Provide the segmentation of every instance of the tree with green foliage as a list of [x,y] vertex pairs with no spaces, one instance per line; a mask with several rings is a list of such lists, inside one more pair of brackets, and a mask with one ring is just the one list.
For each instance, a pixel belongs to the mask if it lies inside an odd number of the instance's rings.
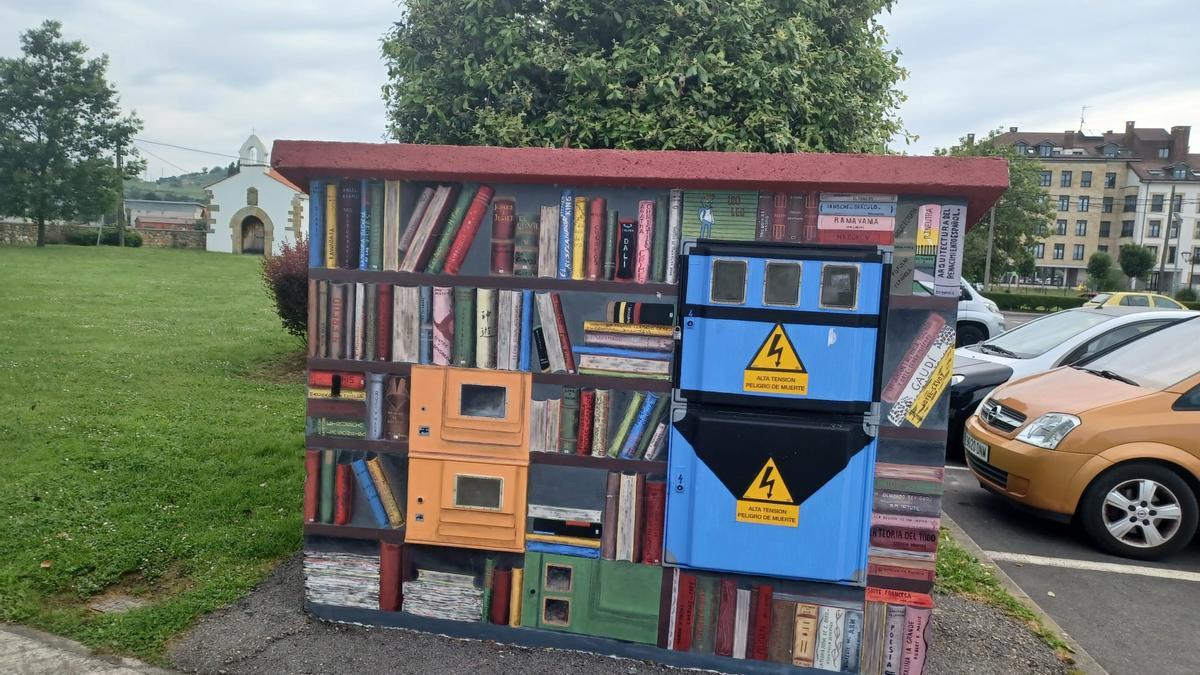
[[[996,205],[995,227],[991,270],[993,278],[1015,271],[1026,276],[1033,274],[1035,263],[1032,247],[1041,242],[1054,218],[1054,213],[1039,182],[1042,165],[1035,159],[1016,154],[1013,147],[1006,143],[996,143],[995,139],[1002,131],[994,129],[980,142],[969,137],[960,139],[958,144],[947,149],[935,149],[934,155],[962,157],[1002,157],[1009,161],[1009,186]],[[984,275],[988,236],[989,212],[979,214],[980,220],[968,233],[965,244],[963,275],[970,279],[983,279]]]
[[1120,247],[1118,257],[1118,264],[1124,274],[1131,279],[1145,280],[1150,271],[1154,268],[1156,261],[1153,253],[1147,247],[1136,244],[1125,244]]
[[[0,213],[29,218],[38,224],[37,246],[45,246],[46,222],[53,220],[85,220],[98,218],[116,208],[124,178],[135,176],[143,168],[130,141],[141,128],[141,121],[134,115],[121,115],[117,90],[106,80],[107,56],[86,59],[87,48],[80,42],[63,40],[60,22],[49,20],[21,35],[22,57],[0,59]],[[114,164],[115,152],[124,152],[126,162],[119,172]]]
[[1090,286],[1097,291],[1113,290],[1106,287],[1109,283],[1110,279],[1110,273],[1113,269],[1113,262],[1111,257],[1105,252],[1097,251],[1090,256],[1087,266],[1087,272]]
[[906,76],[875,17],[892,6],[892,0],[844,0],[837,2],[786,0],[711,3],[704,0],[651,0],[618,4],[607,0],[408,0],[405,13],[384,38],[383,53],[390,75],[382,91],[388,107],[390,136],[402,142],[476,145],[788,152],[877,152],[903,128],[894,111],[904,98],[896,84]]

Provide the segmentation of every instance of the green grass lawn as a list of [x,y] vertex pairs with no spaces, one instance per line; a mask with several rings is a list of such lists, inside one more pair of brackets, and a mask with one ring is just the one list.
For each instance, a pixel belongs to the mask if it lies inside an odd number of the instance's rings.
[[[18,622],[75,638],[91,646],[161,662],[165,641],[191,624],[197,615],[231,602],[252,587],[278,559],[300,548],[304,395],[300,375],[278,376],[274,364],[298,364],[299,343],[282,329],[257,275],[259,259],[190,251],[57,246],[44,249],[0,247],[0,512],[0,622]],[[151,599],[151,605],[116,616],[87,609],[89,598],[118,591]]]

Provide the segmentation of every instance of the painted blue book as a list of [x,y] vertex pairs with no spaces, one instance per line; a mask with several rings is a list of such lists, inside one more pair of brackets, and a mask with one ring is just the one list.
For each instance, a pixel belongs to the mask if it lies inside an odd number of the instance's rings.
[[370,248],[370,221],[369,217],[370,207],[370,180],[362,179],[361,188],[360,228],[359,232],[360,238],[359,260],[358,269],[363,270],[370,270],[369,256]]
[[519,337],[519,355],[518,370],[530,372],[531,351],[534,347],[532,338],[533,326],[533,290],[523,290],[521,298],[521,323]]
[[419,364],[430,364],[432,360],[433,326],[432,311],[432,286],[420,286],[419,309]]
[[378,527],[383,528],[389,527],[389,520],[364,459],[354,459],[351,464],[358,484],[362,490],[373,514]]
[[638,446],[640,438],[646,430],[654,407],[660,395],[652,392],[647,392],[618,456],[622,458],[632,458],[635,451]]
[[564,189],[561,194],[559,215],[558,250],[558,259],[557,278],[564,279],[571,279],[573,258],[572,254],[573,244],[574,212],[574,195],[572,189]]
[[582,345],[573,348],[576,355],[592,355],[651,360],[669,361],[672,356],[672,352],[664,352],[644,351],[613,347],[607,347]]
[[325,237],[325,190],[323,180],[310,180],[309,201],[309,267],[314,268],[324,267]]
[[526,551],[549,553],[596,559],[600,558],[600,552],[599,548],[588,547],[535,541],[526,541]]

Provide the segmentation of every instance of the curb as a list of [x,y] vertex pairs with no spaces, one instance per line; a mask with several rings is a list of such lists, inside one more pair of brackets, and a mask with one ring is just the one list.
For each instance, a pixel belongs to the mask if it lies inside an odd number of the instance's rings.
[[1064,641],[1072,653],[1075,667],[1081,671],[1090,675],[1109,675],[1107,671],[1072,637],[1052,618],[994,561],[981,548],[944,510],[941,515],[941,523],[960,546],[991,569],[1002,587],[1015,597],[1019,602],[1035,614],[1048,630],[1052,631]]
[[[152,666],[133,658],[102,654],[98,654],[82,644],[66,638],[21,625],[0,623],[0,638],[6,634],[34,642],[51,654],[44,654],[42,660],[45,670],[24,670],[18,665],[17,672],[103,672],[107,671],[137,673],[143,675],[171,675],[175,672]],[[46,657],[61,662],[82,660],[86,662],[86,671],[67,669],[65,663],[51,664],[45,663]],[[83,664],[73,664],[77,667]]]

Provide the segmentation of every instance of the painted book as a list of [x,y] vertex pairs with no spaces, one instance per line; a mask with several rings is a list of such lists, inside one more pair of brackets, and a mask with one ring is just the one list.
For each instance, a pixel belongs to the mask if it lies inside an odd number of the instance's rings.
[[651,413],[659,398],[659,394],[647,391],[642,399],[638,410],[629,428],[624,442],[617,457],[624,458],[634,458],[634,453],[641,435],[645,432]]
[[370,508],[376,527],[383,528],[389,527],[389,520],[365,460],[360,458],[353,460],[351,464],[353,468],[356,480]]
[[620,485],[621,475],[617,472],[609,472],[607,476],[605,498],[602,519],[601,542],[601,558],[607,560],[615,559],[618,514],[619,508]]
[[605,226],[603,236],[602,269],[602,275],[605,280],[611,280],[615,278],[616,262],[616,252],[618,240],[619,224],[619,216],[617,211],[609,210],[606,215]]
[[442,228],[454,204],[456,186],[442,185],[435,190],[432,198],[418,225],[410,245],[400,266],[400,271],[413,272],[425,269],[432,255]]
[[692,642],[691,651],[696,653],[709,654],[714,654],[719,596],[719,584],[718,579],[710,576],[698,576],[696,583],[696,598],[692,634]]
[[322,451],[310,449],[305,451],[304,516],[305,522],[318,522],[321,491],[321,471]]
[[692,651],[695,626],[697,575],[687,572],[681,572],[678,580],[677,595],[675,603],[675,637],[673,642],[674,648],[679,651]]
[[649,461],[657,461],[661,455],[666,446],[668,424],[664,420],[656,426],[648,444],[643,458]]
[[364,314],[365,312],[363,339],[364,345],[362,359],[370,361],[376,360],[378,352],[378,284],[365,284],[365,289]]
[[573,190],[569,189],[564,189],[561,194],[560,203],[558,213],[557,277],[561,279],[571,278],[573,267],[573,240],[575,200]]
[[551,293],[547,292],[539,292],[534,296],[538,307],[538,315],[544,340],[549,372],[567,372],[566,363],[558,330]]
[[372,181],[369,186],[368,213],[370,235],[368,241],[369,250],[368,261],[368,270],[382,270],[385,228],[384,220],[385,200],[385,183],[378,181]]
[[623,281],[633,281],[636,273],[638,228],[637,220],[623,219],[619,221],[617,239],[615,279]]
[[770,241],[775,242],[785,241],[786,235],[787,197],[786,193],[776,193],[772,195],[772,204],[770,237]]
[[804,667],[813,667],[815,663],[816,648],[818,633],[818,624],[819,606],[811,603],[797,603],[795,607],[795,616],[792,655],[792,665]]
[[360,182],[359,238],[359,253],[356,268],[362,270],[369,269],[371,235],[370,230],[370,211],[371,181],[363,178]]
[[799,243],[804,240],[805,208],[806,194],[789,194],[787,198],[787,202],[785,218],[785,232],[784,241],[791,243]]
[[574,197],[573,220],[571,230],[572,253],[571,262],[571,278],[577,280],[585,279],[585,268],[588,210],[588,197]]
[[322,254],[324,250],[325,240],[324,205],[324,185],[322,181],[314,179],[310,181],[309,198],[309,268],[316,268],[323,267],[324,258]]
[[379,594],[379,609],[383,611],[399,611],[402,606],[402,586],[403,566],[402,545],[397,543],[382,541],[380,545],[379,568],[380,585]]
[[396,362],[416,363],[420,362],[420,287],[393,286],[393,307],[394,327],[392,337],[392,360]]
[[681,233],[683,239],[691,240],[702,239],[713,239],[731,241],[751,241],[755,240],[757,192],[727,191],[685,190],[683,196]]
[[442,272],[451,248],[463,224],[473,199],[480,187],[473,183],[467,183],[463,185],[444,225],[428,262],[424,269],[426,273],[437,274]]
[[538,276],[539,250],[538,244],[539,238],[539,221],[529,216],[517,216],[513,253],[513,268],[512,272],[514,276],[529,277]]
[[450,365],[452,361],[452,346],[454,334],[453,289],[449,287],[433,287],[432,296],[433,305],[432,314],[433,324],[432,351],[431,358],[434,365]]
[[372,457],[366,461],[367,467],[387,516],[388,521],[393,529],[403,527],[404,523],[404,518],[389,480],[378,457]]
[[538,256],[537,275],[540,277],[555,278],[559,267],[558,252],[559,230],[559,206],[543,206],[540,208],[538,234]]
[[665,337],[673,337],[674,333],[673,328],[669,325],[636,324],[618,323],[599,321],[584,321],[583,326],[585,332],[601,332],[646,335]]
[[345,344],[346,326],[345,328],[346,310],[345,305],[347,294],[345,283],[335,282],[329,284],[329,357],[336,359],[345,359],[347,354]]
[[601,278],[604,243],[603,238],[607,214],[605,198],[594,198],[590,200],[586,229],[584,275],[586,279],[595,280]]
[[625,444],[635,420],[646,396],[645,392],[633,392],[629,399],[615,433],[612,435],[608,449],[608,456],[617,457]]
[[385,375],[381,373],[371,373],[366,376],[368,380],[367,389],[367,430],[366,439],[371,440],[380,440],[383,436],[385,401]]
[[659,425],[664,423],[670,402],[670,396],[659,394],[652,409],[646,426],[640,435],[635,449],[631,454],[632,458],[639,459],[647,459],[648,450],[654,434]]
[[360,250],[361,208],[361,181],[354,179],[345,179],[340,182],[338,190],[338,220],[339,226],[338,247],[339,267],[346,269],[354,269],[358,267]]
[[531,360],[534,348],[533,341],[533,292],[529,290],[521,290],[521,308],[520,312],[521,322],[519,338],[519,346],[518,369],[527,372],[531,370]]
[[920,675],[924,672],[925,662],[929,645],[931,629],[930,623],[932,610],[927,608],[905,607],[903,644],[902,669],[900,675]]
[[846,610],[839,607],[820,606],[818,616],[817,639],[813,666],[819,669],[839,672],[841,668],[845,618]]
[[609,439],[608,435],[612,389],[595,389],[594,409],[592,425],[592,441],[591,456],[605,456],[608,446]]
[[496,333],[496,368],[502,370],[513,370],[509,357],[513,353],[512,342],[512,335],[510,329],[511,314],[513,309],[512,292],[507,290],[497,290]]
[[475,367],[475,350],[477,338],[475,326],[476,315],[475,302],[477,290],[473,287],[454,287],[453,298],[454,319],[453,323],[454,335],[452,350],[453,365],[459,367]]
[[792,664],[792,652],[794,640],[794,631],[796,623],[796,602],[777,598],[772,601],[772,609],[771,628],[769,632],[767,659],[772,662]]
[[902,675],[905,635],[905,623],[906,607],[899,605],[887,605],[884,659],[884,675]]
[[638,206],[638,214],[636,248],[634,267],[634,282],[639,283],[647,283],[650,277],[653,231],[655,226],[654,219],[655,204],[653,200],[640,200]]
[[496,289],[479,288],[476,295],[476,327],[475,367],[493,369],[497,366],[496,342],[497,334],[497,293]]
[[432,314],[432,287],[422,285],[419,289],[419,309],[418,313],[419,327],[418,362],[422,364],[432,364],[433,319]]
[[389,376],[384,401],[384,435],[388,440],[407,441],[408,437],[409,402],[410,398],[407,378],[402,376]]
[[756,211],[755,232],[755,241],[770,241],[771,237],[771,229],[774,197],[773,193],[759,192]]
[[654,200],[654,218],[650,251],[651,264],[650,275],[650,281],[657,282],[664,282],[666,277],[666,261],[668,254],[667,248],[669,203],[665,197],[659,197]]
[[510,198],[497,198],[493,204],[493,214],[490,251],[491,273],[497,275],[512,275],[515,243],[516,213],[516,205],[514,200]]
[[492,592],[488,618],[492,624],[501,625],[508,625],[509,615],[509,601],[512,585],[512,569],[495,569],[492,576]]
[[750,589],[738,589],[736,593],[732,655],[736,659],[747,659],[748,632],[752,598],[752,593]]
[[666,483],[661,480],[646,480],[644,490],[644,503],[645,523],[642,533],[641,557],[640,561],[645,564],[657,565],[661,564],[666,496]]
[[680,250],[682,235],[683,203],[683,190],[674,189],[669,192],[669,208],[667,238],[667,255],[665,263],[665,282],[673,284],[678,282],[678,257]]
[[559,429],[559,435],[557,449],[559,453],[576,454],[578,434],[578,425],[580,405],[579,397],[581,391],[576,387],[562,387]]
[[319,357],[321,353],[320,348],[320,336],[321,330],[319,326],[320,318],[320,313],[318,306],[320,295],[319,289],[321,282],[315,279],[309,279],[306,300],[307,307],[306,312],[307,319],[306,334],[307,357],[312,358]]
[[732,657],[734,648],[737,593],[736,581],[729,579],[722,579],[719,584],[719,590],[718,611],[715,635],[714,654],[721,656]]
[[577,440],[575,452],[579,455],[590,455],[592,449],[595,400],[595,389],[584,389],[579,391],[579,400]]
[[321,523],[332,524],[336,465],[336,450],[321,450],[321,456],[319,518]]
[[339,266],[338,249],[338,185],[337,181],[331,181],[325,185],[325,202],[324,207],[325,229],[325,268],[335,268]]
[[397,271],[403,263],[422,220],[435,194],[435,188],[427,187],[422,190],[406,223],[397,244],[397,265]]
[[555,323],[566,372],[573,373],[577,370],[564,312],[559,294],[551,291],[550,296]]
[[845,625],[840,670],[844,672],[855,672],[859,670],[859,659],[863,628],[863,612],[856,610],[847,610],[845,617]]
[[334,475],[334,508],[333,525],[346,525],[350,523],[352,516],[353,497],[352,492],[353,488],[352,471],[349,465],[340,462],[336,464]]
[[361,373],[355,373],[335,371],[311,370],[307,374],[307,382],[309,386],[318,387],[326,387],[339,389],[366,389],[366,377]]
[[392,340],[394,299],[393,286],[389,284],[378,284],[376,292],[377,299],[376,322],[377,320],[376,353],[377,360],[390,362],[392,353]]
[[397,271],[399,262],[398,254],[400,235],[400,219],[401,203],[400,194],[401,182],[396,180],[388,180],[383,183],[382,250],[381,269],[388,271]]

